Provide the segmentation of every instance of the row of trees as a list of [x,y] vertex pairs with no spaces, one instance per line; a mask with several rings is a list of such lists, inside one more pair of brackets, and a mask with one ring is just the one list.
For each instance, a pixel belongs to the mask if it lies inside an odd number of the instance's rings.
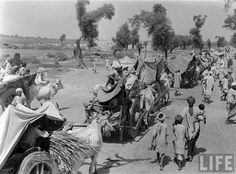
[[233,32],[233,35],[231,37],[231,41],[230,41],[233,46],[236,47],[236,9],[234,9],[234,13],[231,15],[227,15],[229,16],[225,19],[223,27]]
[[[193,20],[195,23],[195,27],[190,30],[190,35],[186,36],[180,35],[176,35],[171,25],[171,21],[167,16],[167,12],[164,6],[160,4],[154,4],[152,11],[145,11],[143,10],[138,14],[129,19],[129,22],[134,29],[137,37],[139,37],[138,34],[139,29],[142,27],[147,31],[149,37],[151,37],[152,48],[157,51],[160,50],[164,52],[166,58],[168,55],[168,51],[171,52],[176,48],[179,47],[182,49],[186,49],[187,47],[191,45],[196,48],[202,49],[204,44],[203,45],[202,37],[200,33],[201,29],[205,22],[207,17],[206,15],[202,16],[203,15],[193,16]],[[127,48],[131,43],[133,48],[134,44],[138,44],[139,39],[135,40],[137,42],[131,42],[131,36],[128,23],[126,23],[121,26],[116,34],[116,37],[112,39],[116,43],[116,48]]]
[[128,49],[128,46],[131,45],[132,45],[132,48],[139,43],[140,37],[138,33],[138,28],[136,27],[130,30],[129,27],[128,23],[126,23],[121,26],[116,34],[116,37],[112,39],[115,44],[116,49],[120,49],[118,50],[124,49]]
[[[194,48],[202,50],[204,45],[204,43],[202,39],[201,30],[206,21],[207,17],[206,15],[197,15],[193,17],[194,27],[190,31],[188,36],[176,35],[173,28],[172,28],[170,19],[168,18],[166,8],[160,4],[154,4],[152,11],[147,11],[143,10],[138,14],[134,15],[129,21],[121,26],[117,32],[115,37],[112,39],[115,44],[115,49],[127,49],[129,45],[132,45],[132,49],[135,46],[141,49],[142,45],[140,42],[139,34],[139,30],[141,27],[145,29],[148,35],[151,39],[152,47],[155,51],[160,50],[164,52],[166,57],[167,57],[168,52],[172,52],[175,48],[180,47],[181,49],[185,49],[190,45]],[[98,30],[98,24],[101,19],[112,19],[115,13],[115,10],[112,4],[105,4],[101,7],[95,10],[91,11],[87,11],[85,7],[89,4],[89,0],[78,0],[76,4],[76,11],[78,23],[83,39],[87,41],[89,50],[92,47],[96,45],[95,41],[97,38],[99,33]],[[233,15],[228,17],[225,21],[224,27],[234,31],[236,30],[236,9]],[[226,43],[225,38],[220,36],[216,36],[217,42],[217,46],[224,46]],[[206,43],[209,49],[213,43],[208,39]],[[236,34],[234,34],[232,38],[232,42],[236,43]],[[63,42],[63,36],[59,39]],[[147,44],[145,42],[145,47]]]

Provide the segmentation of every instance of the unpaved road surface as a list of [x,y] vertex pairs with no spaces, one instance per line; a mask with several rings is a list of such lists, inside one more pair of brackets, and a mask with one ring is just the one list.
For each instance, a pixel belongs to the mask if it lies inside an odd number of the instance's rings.
[[[152,127],[146,132],[135,138],[135,140],[126,140],[120,143],[118,137],[105,141],[98,157],[98,173],[103,174],[136,174],[169,173],[198,173],[198,154],[201,153],[226,154],[236,154],[236,124],[232,125],[226,125],[225,120],[227,113],[225,107],[225,101],[220,101],[220,96],[221,94],[217,83],[213,92],[213,103],[209,104],[205,104],[207,113],[207,125],[201,125],[201,130],[197,145],[196,155],[194,157],[193,162],[187,162],[182,171],[177,171],[177,166],[173,161],[173,148],[172,143],[173,137],[172,128],[172,124],[174,120],[174,116],[181,111],[186,104],[186,100],[187,96],[192,95],[196,97],[196,105],[202,103],[201,87],[199,86],[192,89],[181,89],[182,95],[177,97],[173,95],[173,91],[171,91],[171,104],[162,110],[169,116],[166,122],[169,126],[169,132],[168,141],[169,143],[167,156],[165,159],[164,171],[160,171],[155,161],[156,157],[155,153],[148,150],[150,143],[152,131]],[[92,69],[76,70],[72,70],[68,72],[62,72],[52,78],[61,78],[65,88],[56,95],[55,100],[59,103],[62,113],[68,120],[82,123],[85,118],[84,109],[82,103],[91,99],[91,95],[89,92],[97,84],[104,84],[106,81],[106,76],[109,72],[100,67],[97,74],[93,74]],[[88,171],[90,160],[86,160],[86,163],[80,169],[80,173],[88,173]]]

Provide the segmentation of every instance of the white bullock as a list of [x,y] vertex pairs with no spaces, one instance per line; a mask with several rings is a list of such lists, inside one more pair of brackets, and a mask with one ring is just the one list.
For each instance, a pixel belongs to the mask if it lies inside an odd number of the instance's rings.
[[38,85],[34,84],[29,87],[29,97],[28,104],[30,105],[31,102],[35,99],[39,100],[37,101],[44,100],[51,100],[60,89],[64,89],[64,87],[61,81],[62,80],[57,80],[56,83],[50,83],[46,85]]
[[103,142],[101,130],[103,126],[105,126],[107,122],[107,117],[101,116],[92,121],[92,123],[85,128],[81,128],[70,130],[69,129],[68,133],[79,139],[83,139],[84,140],[90,145],[97,150],[96,154],[95,152],[88,155],[82,155],[81,159],[75,164],[72,167],[72,172],[73,174],[77,174],[77,173],[79,169],[84,163],[85,159],[91,158],[91,163],[89,169],[89,174],[96,173],[97,173],[97,167],[96,169],[98,154],[101,149]]

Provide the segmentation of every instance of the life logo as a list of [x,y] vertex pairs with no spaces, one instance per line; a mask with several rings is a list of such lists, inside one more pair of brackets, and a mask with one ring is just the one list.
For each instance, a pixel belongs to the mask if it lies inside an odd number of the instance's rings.
[[232,154],[200,154],[198,157],[198,166],[199,172],[221,172],[219,173],[226,172],[233,172],[234,170],[234,155]]

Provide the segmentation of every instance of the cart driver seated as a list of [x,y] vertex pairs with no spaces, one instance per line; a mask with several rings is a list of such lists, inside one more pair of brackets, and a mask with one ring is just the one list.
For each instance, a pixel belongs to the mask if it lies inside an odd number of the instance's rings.
[[41,120],[38,120],[36,121],[30,125],[29,126],[26,131],[23,135],[19,143],[20,147],[23,151],[25,151],[29,149],[37,146],[37,142],[38,138],[47,138],[49,137],[49,133],[45,130],[43,131],[41,130],[42,128],[40,121]]
[[108,75],[108,80],[105,86],[109,88],[110,87],[114,86],[124,75],[123,76],[123,71],[122,66],[118,66],[120,67],[115,67],[114,70],[115,70],[112,74]]
[[47,76],[46,70],[44,68],[40,67],[39,68],[37,72],[37,75],[35,79],[36,86],[37,85],[42,85],[43,86],[48,84],[49,82],[50,81],[46,80]]

